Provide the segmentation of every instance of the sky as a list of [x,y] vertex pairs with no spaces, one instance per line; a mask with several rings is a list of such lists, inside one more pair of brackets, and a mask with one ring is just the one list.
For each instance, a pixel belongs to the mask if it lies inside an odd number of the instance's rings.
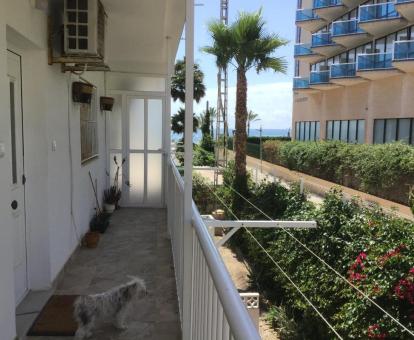
[[[292,80],[294,72],[294,59],[293,55],[295,36],[295,22],[296,0],[230,0],[229,23],[233,22],[240,11],[252,12],[262,8],[264,18],[267,24],[266,28],[268,32],[277,34],[281,37],[289,41],[288,45],[279,49],[275,55],[279,57],[285,57],[288,63],[288,71],[286,75],[272,72],[262,72],[258,76],[254,70],[248,72],[248,109],[258,114],[261,120],[252,124],[252,128],[258,128],[262,125],[264,129],[283,129],[291,127],[292,98]],[[212,43],[207,27],[208,23],[219,18],[220,0],[195,0],[196,4],[204,4],[195,8],[195,59],[205,74],[205,82],[207,89],[206,97],[199,104],[195,105],[195,111],[197,115],[205,109],[207,99],[214,108],[217,104],[217,71],[214,58],[200,51],[201,47],[208,45]],[[229,122],[230,128],[234,128],[235,95],[236,89],[236,72],[230,65],[229,72]],[[182,58],[185,54],[185,41],[182,39],[178,52],[177,58]],[[177,111],[182,104],[178,103],[173,103],[173,112]]]

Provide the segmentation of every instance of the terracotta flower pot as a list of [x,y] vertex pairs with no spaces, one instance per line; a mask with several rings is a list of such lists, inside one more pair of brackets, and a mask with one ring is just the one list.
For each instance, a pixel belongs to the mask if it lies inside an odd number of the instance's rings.
[[89,84],[81,82],[73,82],[72,87],[72,98],[73,102],[90,104],[91,102],[93,91],[93,86]]
[[87,248],[93,249],[97,247],[99,242],[100,236],[99,232],[88,232],[87,234],[86,232],[84,239],[84,243]]
[[[220,209],[218,209],[212,213],[212,216],[217,220],[225,220],[225,211]],[[215,232],[214,235],[217,236],[223,236],[223,229],[221,228],[215,228]]]
[[112,111],[114,103],[114,98],[110,97],[101,97],[100,100],[100,107],[102,111]]

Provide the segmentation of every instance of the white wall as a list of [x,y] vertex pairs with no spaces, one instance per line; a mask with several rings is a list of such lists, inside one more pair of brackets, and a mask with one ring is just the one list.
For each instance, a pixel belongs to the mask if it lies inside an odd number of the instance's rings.
[[[78,244],[79,240],[88,229],[90,219],[94,212],[95,202],[88,172],[91,171],[93,178],[97,178],[100,198],[106,182],[105,122],[104,114],[98,113],[98,130],[100,157],[81,166],[80,145],[80,124],[79,105],[71,102],[71,82],[78,80],[77,76],[62,73],[59,65],[49,66],[47,62],[46,31],[47,18],[43,12],[32,8],[29,1],[19,0],[15,2],[6,2],[8,47],[22,55],[23,99],[25,149],[26,199],[26,215],[28,235],[28,264],[30,288],[34,290],[48,289]],[[104,73],[88,73],[82,76],[97,86],[97,97],[104,95]],[[71,157],[69,153],[69,130],[68,119],[70,119]],[[71,215],[71,188],[73,189],[73,219]],[[52,150],[53,141],[56,145],[56,151]]]
[[[11,224],[9,219],[10,213],[10,195],[9,197],[11,179],[10,144],[10,129],[9,106],[7,71],[6,37],[5,12],[0,9],[0,143],[4,143],[6,152],[5,157],[0,157],[0,250],[0,321],[1,339],[12,339],[15,335],[14,302],[13,258]],[[0,0],[0,8],[4,8],[5,4],[5,0]]]
[[[101,199],[106,181],[105,115],[98,110],[98,133],[100,157],[81,166],[80,139],[80,121],[79,104],[72,103],[70,89],[72,81],[78,80],[76,76],[50,71],[49,80],[58,92],[56,96],[49,96],[47,112],[48,132],[48,215],[51,268],[51,277],[54,279],[76,247],[79,238],[88,230],[90,218],[95,211],[95,201],[89,177],[89,170],[93,178],[98,180],[98,191]],[[82,76],[97,87],[97,99],[104,94],[104,77],[102,73],[87,73]],[[69,151],[68,108],[69,113],[72,148],[72,176],[71,173],[71,161]],[[71,185],[73,189],[73,219],[71,215]],[[57,147],[55,152],[52,151],[52,144],[55,140]]]

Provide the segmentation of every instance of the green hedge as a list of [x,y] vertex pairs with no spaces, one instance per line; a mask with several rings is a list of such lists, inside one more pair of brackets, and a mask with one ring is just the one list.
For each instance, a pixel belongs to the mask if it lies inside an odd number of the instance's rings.
[[374,145],[360,144],[350,144],[339,142],[294,142],[266,141],[263,146],[264,159],[270,162],[284,166],[290,169],[298,171],[343,185],[404,204],[408,204],[409,188],[414,185],[414,147],[401,143]]
[[[290,191],[278,184],[263,182],[256,186],[251,185],[250,200],[274,219],[293,220],[316,220],[318,225],[318,229],[290,231],[294,236],[335,269],[349,281],[373,299],[408,328],[414,329],[414,227],[412,223],[383,213],[380,209],[363,207],[359,201],[345,201],[341,193],[335,190],[331,191],[320,207],[316,207],[295,189]],[[363,299],[359,294],[330,270],[283,230],[255,229],[251,231],[269,253],[334,327],[346,339],[407,339],[411,337],[389,319],[377,308]],[[256,290],[274,305],[282,304],[298,326],[296,335],[288,339],[334,339],[334,335],[275,265],[256,244],[249,235],[241,230],[233,238],[232,244],[237,246],[250,265],[252,289]],[[207,208],[206,199],[211,202],[207,205],[221,207],[219,202],[210,194],[202,181],[197,181],[194,190],[196,203]],[[238,218],[262,220],[266,218],[260,213],[247,204],[243,209],[237,212]],[[233,196],[231,191],[225,187],[219,187],[216,194],[231,207]],[[232,174],[225,173],[225,183],[232,183]],[[227,218],[231,219],[232,215],[228,214]]]
[[[282,141],[286,142],[291,141],[291,138],[289,137],[262,137],[262,143],[266,142],[267,141]],[[248,137],[247,139],[247,143],[260,145],[260,137]],[[232,150],[233,146],[233,137],[229,137],[228,140],[228,148]]]

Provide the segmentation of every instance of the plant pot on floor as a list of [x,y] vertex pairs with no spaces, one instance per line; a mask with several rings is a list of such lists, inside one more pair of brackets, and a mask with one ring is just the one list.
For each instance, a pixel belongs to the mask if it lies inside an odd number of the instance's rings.
[[88,248],[92,249],[97,248],[100,238],[100,234],[97,232],[89,232],[85,234],[84,239],[84,245]]
[[102,234],[105,233],[109,225],[110,219],[110,214],[106,213],[101,213],[96,215],[92,218],[92,219],[90,223],[90,230],[93,232],[98,232]]
[[104,205],[104,209],[106,213],[112,214],[116,209],[116,205],[115,204],[111,204],[105,203]]

